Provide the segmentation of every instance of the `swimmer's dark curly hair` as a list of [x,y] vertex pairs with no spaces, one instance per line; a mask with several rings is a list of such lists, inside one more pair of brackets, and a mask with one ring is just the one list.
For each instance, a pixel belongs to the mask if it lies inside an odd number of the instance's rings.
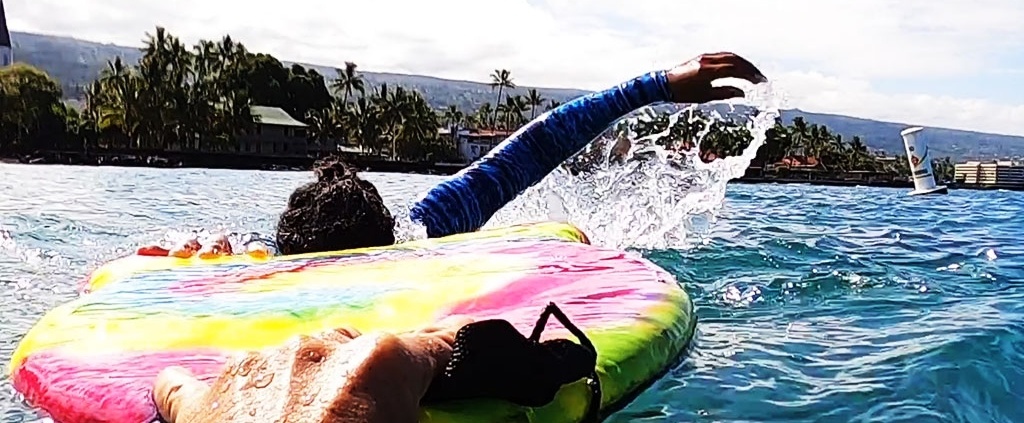
[[290,196],[286,209],[281,215],[277,226],[276,243],[281,254],[297,254],[389,245],[394,243],[394,220],[374,185],[360,178],[355,169],[336,157],[329,157],[316,162],[313,169],[317,180],[299,187]]

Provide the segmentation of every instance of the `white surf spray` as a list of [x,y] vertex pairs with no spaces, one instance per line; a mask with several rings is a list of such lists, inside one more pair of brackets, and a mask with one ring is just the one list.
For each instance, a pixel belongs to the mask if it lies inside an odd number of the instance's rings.
[[[503,209],[488,223],[488,227],[545,220],[567,221],[579,227],[588,234],[594,244],[616,248],[662,249],[669,248],[687,248],[707,242],[718,212],[724,203],[728,181],[742,176],[766,139],[766,134],[779,117],[782,98],[774,93],[770,84],[760,84],[749,89],[742,104],[755,110],[742,123],[754,138],[740,155],[721,158],[705,164],[698,155],[699,146],[706,132],[700,132],[692,141],[697,147],[681,152],[664,149],[661,145],[682,141],[682,135],[670,130],[640,137],[631,134],[632,145],[624,163],[612,163],[605,159],[575,176],[561,167]],[[693,107],[677,108],[669,117],[670,127],[681,119],[689,119]],[[655,112],[649,107],[627,118],[636,121],[653,118]],[[607,148],[601,156],[607,157]]]

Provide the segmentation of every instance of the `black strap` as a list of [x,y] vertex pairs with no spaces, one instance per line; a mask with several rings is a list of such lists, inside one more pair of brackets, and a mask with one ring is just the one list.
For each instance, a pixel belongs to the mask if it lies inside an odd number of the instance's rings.
[[599,418],[602,399],[602,388],[599,376],[597,373],[596,362],[597,351],[595,347],[583,331],[573,324],[554,302],[550,302],[547,306],[536,323],[530,338],[531,342],[539,342],[540,337],[546,326],[549,316],[553,314],[558,321],[572,334],[575,336],[582,346],[591,352],[595,358],[595,365],[588,376],[587,385],[591,393],[586,412],[581,423],[585,423],[600,422]]
[[[572,323],[554,303],[549,303],[540,316],[529,338],[524,337],[508,321],[497,319],[474,322],[460,329],[456,335],[452,358],[443,373],[434,379],[421,402],[425,404],[462,399],[485,398],[506,400],[522,406],[539,407],[550,403],[563,385],[585,378],[591,395],[583,422],[599,422],[602,393],[600,381],[596,370],[597,354],[595,347],[582,331]],[[557,339],[540,342],[540,337],[551,314],[578,339],[579,344],[565,339]]]

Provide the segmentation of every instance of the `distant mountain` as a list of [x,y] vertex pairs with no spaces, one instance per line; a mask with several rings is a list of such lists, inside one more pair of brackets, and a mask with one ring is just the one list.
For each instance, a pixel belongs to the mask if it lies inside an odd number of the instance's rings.
[[[12,32],[12,37],[15,60],[33,65],[45,71],[61,82],[66,97],[74,99],[83,97],[83,87],[93,81],[106,66],[106,62],[120,56],[127,63],[136,63],[142,56],[142,52],[137,48],[90,42],[67,37]],[[449,80],[426,76],[368,72],[361,72],[368,84],[375,85],[385,83],[418,90],[437,108],[455,104],[465,111],[475,110],[483,102],[496,100],[496,93],[486,84],[474,82]],[[537,88],[544,98],[563,101],[589,93],[579,89]],[[336,72],[334,68],[325,66],[301,64],[306,67],[315,69],[329,80],[334,78]],[[530,87],[518,87],[511,91],[515,94],[525,94]],[[285,62],[287,67],[293,62]]]
[[[12,37],[15,60],[39,67],[61,82],[66,96],[73,99],[82,97],[82,88],[97,77],[108,61],[118,56],[133,64],[142,56],[138,48],[104,44],[63,37],[13,32]],[[426,76],[368,72],[362,72],[367,82],[374,85],[385,83],[419,90],[436,108],[454,104],[466,111],[475,110],[481,103],[495,101],[495,94],[486,83],[450,80]],[[997,158],[1024,156],[1024,137],[991,134],[929,127],[925,134],[936,157],[949,156],[957,160],[968,158]],[[794,117],[801,116],[809,122],[827,126],[831,131],[842,134],[846,140],[858,135],[869,147],[892,154],[903,154],[903,148],[899,132],[911,125],[835,115],[806,112],[799,110],[785,110],[782,115],[787,125]],[[584,90],[572,89],[538,88],[544,98],[563,101],[588,93]],[[336,71],[330,67],[305,64],[332,79]],[[531,87],[519,87],[512,92],[522,95]]]
[[[1024,156],[1024,137],[984,133],[941,128],[928,127],[921,135],[928,141],[933,157],[949,157],[959,160],[967,158],[1007,158]],[[887,122],[837,115],[805,112],[800,110],[787,110],[782,112],[783,120],[788,123],[795,117],[803,116],[806,121],[828,127],[832,131],[843,135],[844,139],[848,140],[857,135],[870,147],[893,154],[905,154],[900,132],[913,124]]]

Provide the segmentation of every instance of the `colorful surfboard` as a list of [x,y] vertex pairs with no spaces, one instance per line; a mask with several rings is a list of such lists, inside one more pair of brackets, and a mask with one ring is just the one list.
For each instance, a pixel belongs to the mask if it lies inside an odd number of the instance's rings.
[[[635,254],[591,246],[582,232],[568,224],[542,223],[405,243],[389,247],[269,258],[234,256],[209,260],[132,256],[110,262],[92,274],[87,294],[47,313],[26,335],[12,357],[9,369],[15,388],[30,402],[63,423],[102,422],[149,423],[156,416],[150,393],[155,376],[165,367],[180,364],[207,381],[215,378],[225,361],[236,353],[279,345],[292,337],[341,326],[367,330],[405,331],[415,329],[453,314],[506,319],[527,335],[546,304],[554,301],[595,344],[603,393],[602,410],[619,406],[673,364],[692,337],[695,320],[692,303],[672,275]],[[513,421],[574,422],[583,417],[590,394],[582,381],[564,387],[550,405],[532,410],[500,401],[465,401],[424,408],[421,421],[443,422]],[[554,322],[543,336],[575,339]]]

